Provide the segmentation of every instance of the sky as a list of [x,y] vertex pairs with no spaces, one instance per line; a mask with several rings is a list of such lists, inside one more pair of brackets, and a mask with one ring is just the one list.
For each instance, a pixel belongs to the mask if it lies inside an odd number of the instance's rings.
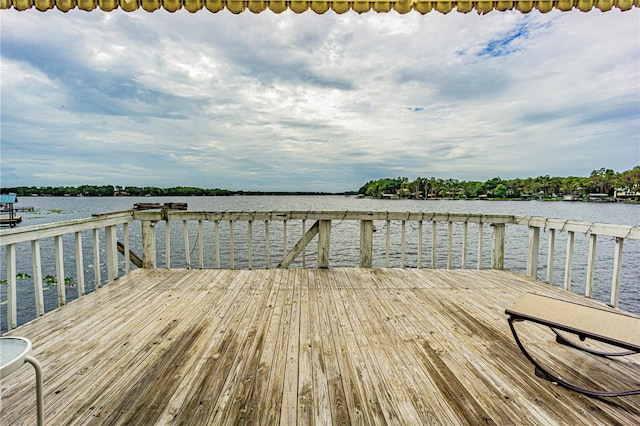
[[603,167],[622,173],[640,164],[640,7],[629,11],[528,13],[512,12],[428,14],[326,13],[220,13],[156,12],[50,12],[4,10],[0,12],[1,95],[0,185],[4,187],[103,185],[220,188],[238,190],[339,192],[359,189],[365,182],[386,177],[426,177],[484,181],[495,177],[584,176]]

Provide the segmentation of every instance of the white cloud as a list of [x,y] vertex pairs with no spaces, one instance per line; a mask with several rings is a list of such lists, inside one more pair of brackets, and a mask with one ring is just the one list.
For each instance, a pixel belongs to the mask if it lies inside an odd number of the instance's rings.
[[[483,180],[496,176],[586,175],[595,168],[607,167],[622,171],[640,163],[639,129],[640,113],[640,43],[638,35],[638,8],[628,12],[508,13],[474,14],[362,14],[259,14],[134,12],[52,13],[4,11],[2,29],[2,184],[6,186],[92,183],[165,186],[186,185],[240,189],[354,190],[369,179],[401,175]],[[12,164],[27,156],[30,163],[18,174]]]

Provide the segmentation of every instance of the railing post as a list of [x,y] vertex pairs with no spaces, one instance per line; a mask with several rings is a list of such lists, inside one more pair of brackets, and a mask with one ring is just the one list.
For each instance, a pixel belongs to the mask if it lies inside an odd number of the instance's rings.
[[200,269],[204,269],[204,244],[203,239],[204,241],[203,230],[203,221],[199,219],[198,224],[198,244],[199,262],[198,264]]
[[423,222],[424,221],[420,220],[418,226],[418,245],[417,264],[417,268],[420,269],[422,268],[422,256],[423,234]]
[[[305,269],[306,267],[306,246],[302,253],[302,268]],[[306,228],[305,230],[306,224],[306,220],[304,219],[303,218],[301,226],[302,230],[302,235],[304,236],[306,232]]]
[[436,262],[437,260],[436,255],[437,233],[437,222],[433,221],[432,222],[432,237],[431,258],[431,268],[435,269],[436,267]]
[[505,223],[492,223],[493,230],[492,249],[491,265],[491,269],[504,270],[504,253],[505,231]]
[[540,227],[530,226],[529,229],[528,250],[527,261],[527,275],[532,278],[537,279],[538,260],[539,253]]
[[220,232],[219,227],[220,220],[214,221],[215,244],[215,246],[216,266],[217,270],[221,268],[220,253],[220,247],[219,236]]
[[329,268],[330,246],[331,224],[331,220],[319,220],[318,248],[318,268]]
[[462,252],[461,267],[462,269],[466,269],[467,257],[467,241],[468,227],[468,223],[466,220],[463,224],[463,235]]
[[453,222],[449,221],[448,220],[447,227],[447,269],[451,269],[452,267],[452,259],[453,237]]
[[402,220],[401,225],[401,268],[405,268],[405,263],[406,241],[406,220]]
[[123,227],[123,234],[124,256],[124,273],[125,275],[130,272],[131,256],[130,248],[129,231],[129,224],[124,222]]
[[189,239],[188,228],[188,222],[187,220],[183,220],[183,239],[185,254],[186,269],[191,269],[191,256]]
[[264,223],[265,227],[265,265],[266,269],[269,269],[270,265],[269,248],[269,221],[265,219]]
[[114,281],[117,277],[118,273],[117,254],[117,247],[116,226],[109,226],[105,228],[105,239],[107,263],[107,281],[110,282]]
[[141,224],[142,236],[142,252],[143,268],[150,269],[156,269],[156,244],[155,221],[143,220]]
[[614,261],[613,268],[613,272],[611,292],[611,297],[610,304],[614,307],[618,307],[619,297],[619,291],[620,289],[619,284],[622,261],[623,246],[624,238],[616,237],[615,242]]
[[553,272],[554,254],[555,250],[555,237],[556,229],[549,229],[548,246],[547,270],[547,283],[551,284],[552,280]]
[[566,257],[565,266],[564,289],[570,291],[572,271],[572,264],[573,252],[575,236],[573,231],[568,231],[567,238]]
[[[35,302],[36,315],[40,316],[44,314],[44,302],[42,272],[40,245],[40,240],[31,240],[32,259],[33,275],[34,284]],[[82,282],[83,277],[78,274],[78,283]],[[79,291],[82,291],[81,295],[84,295],[84,287],[80,288],[79,285]]]
[[391,222],[388,218],[386,221],[386,239],[385,264],[385,268],[389,268],[390,248],[390,234]]
[[[85,295],[84,274],[83,246],[82,243],[82,232],[76,232],[75,235],[76,264],[76,275],[77,283],[78,295],[81,296]],[[39,252],[39,246],[38,249]]]
[[17,294],[16,261],[16,249],[15,244],[10,244],[6,246],[6,258],[7,282],[8,286],[7,293],[7,325],[9,331],[17,327]]
[[171,261],[171,226],[168,217],[165,221],[165,267],[166,269],[170,269]]
[[373,220],[360,220],[360,261],[359,266],[362,268],[372,268],[373,239]]
[[233,270],[234,268],[235,270],[234,261],[234,222],[233,220],[229,220],[229,268]]
[[94,265],[94,289],[100,288],[101,284],[101,274],[100,257],[99,234],[99,228],[95,228],[93,231],[93,257],[94,257],[93,261]]
[[593,286],[594,270],[595,262],[596,258],[597,234],[591,234],[590,237],[587,270],[586,282],[585,289],[585,296],[591,298],[593,293]]
[[55,260],[57,281],[58,295],[58,307],[66,304],[66,288],[64,268],[63,240],[62,235],[54,236],[54,242]]
[[249,219],[248,224],[248,232],[247,230],[248,236],[248,269],[250,270],[252,269],[253,257],[253,233],[252,229],[253,221]]
[[484,227],[482,222],[481,221],[478,225],[478,246],[477,265],[477,269],[480,270],[482,269],[483,246],[483,235]]

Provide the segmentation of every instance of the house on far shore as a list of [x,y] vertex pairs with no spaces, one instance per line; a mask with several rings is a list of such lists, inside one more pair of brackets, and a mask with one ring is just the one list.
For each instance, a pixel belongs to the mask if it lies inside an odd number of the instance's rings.
[[616,202],[615,198],[611,197],[606,193],[589,193],[587,199],[588,201],[595,202]]
[[627,187],[628,188],[614,188],[614,198],[621,200],[631,200],[640,201],[640,188],[633,190]]
[[383,195],[382,193],[382,198],[385,199],[400,199],[400,196],[396,193],[384,193]]

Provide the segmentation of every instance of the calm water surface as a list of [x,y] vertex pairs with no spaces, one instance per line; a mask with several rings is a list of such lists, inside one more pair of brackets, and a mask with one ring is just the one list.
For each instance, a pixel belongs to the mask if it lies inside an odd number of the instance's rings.
[[[189,210],[230,211],[318,211],[327,210],[398,211],[475,214],[507,214],[626,225],[640,225],[640,205],[617,203],[553,202],[541,201],[378,200],[339,196],[232,196],[223,197],[21,197],[17,206],[34,206],[35,212],[21,212],[24,226],[89,217],[93,214],[130,209],[136,203],[187,202]],[[620,307],[640,314],[640,241],[625,240],[621,280]],[[331,266],[358,266],[359,224],[347,221],[333,221],[331,242]],[[610,296],[614,238],[602,237],[598,239],[594,298],[608,303]],[[275,267],[284,252],[281,224],[276,222],[269,226],[270,262],[264,255],[264,231],[259,224],[254,224],[254,267]],[[507,225],[505,268],[524,273],[526,269],[526,257],[528,234],[526,226]],[[571,281],[572,291],[584,293],[589,236],[576,234]],[[19,323],[27,321],[33,317],[33,280],[21,279],[18,283]],[[552,284],[562,287],[564,280],[566,233],[560,231],[556,236]],[[246,249],[247,232],[246,223],[238,223],[234,228],[234,267],[247,268]],[[182,239],[182,226],[172,226],[171,267],[185,267],[186,261]],[[383,267],[385,260],[385,220],[374,223],[379,232],[374,233],[374,267]],[[417,267],[417,225],[408,223],[406,233],[406,267]],[[85,264],[85,281],[88,292],[93,289],[92,239],[90,233],[84,233],[83,240]],[[43,275],[56,275],[52,239],[41,241]],[[401,234],[400,223],[392,222],[391,229],[391,246],[390,267],[402,267],[399,253]],[[447,268],[446,224],[438,224],[436,268]],[[204,223],[205,267],[214,267],[213,223]],[[469,225],[467,268],[477,269],[477,226]],[[31,257],[29,244],[18,245],[18,272],[31,274]],[[547,271],[547,232],[541,232],[538,278],[545,279]],[[453,268],[461,267],[462,224],[454,226]],[[424,226],[422,267],[431,267],[431,226]],[[229,250],[226,244],[230,232],[222,221],[220,231],[222,267],[228,267]],[[490,268],[491,229],[484,227],[482,268]],[[289,250],[297,242],[302,232],[300,221],[291,221],[287,229]],[[159,267],[164,266],[164,223],[157,225],[158,241],[157,246]],[[190,233],[191,261],[197,266],[197,228],[191,223]],[[133,251],[139,253],[139,223],[130,225],[131,246]],[[45,293],[46,311],[56,308],[56,288],[54,284]],[[65,262],[65,276],[75,276],[74,258]],[[6,331],[6,304],[0,304],[0,327]],[[5,254],[3,250],[0,261],[0,277],[6,278]],[[65,253],[72,253],[74,242],[72,237],[65,237]],[[75,299],[77,292],[72,283],[67,290],[67,300]],[[0,287],[0,303],[6,300],[6,285]],[[307,259],[307,266],[315,265],[315,255],[310,253]],[[103,265],[102,276],[106,281],[106,272]],[[293,267],[301,267],[299,258]],[[119,269],[124,270],[123,258]]]
[[94,213],[115,211],[132,208],[135,203],[151,203],[184,202],[188,203],[189,210],[217,210],[227,211],[250,210],[341,210],[404,211],[497,214],[508,214],[528,216],[537,216],[573,220],[631,225],[640,225],[640,205],[621,203],[599,203],[548,201],[413,200],[394,200],[360,199],[342,196],[233,196],[229,197],[98,197],[94,198],[72,197],[21,197],[17,206],[34,206],[38,211],[34,213],[21,213],[24,219],[23,226],[35,224],[87,217]]

